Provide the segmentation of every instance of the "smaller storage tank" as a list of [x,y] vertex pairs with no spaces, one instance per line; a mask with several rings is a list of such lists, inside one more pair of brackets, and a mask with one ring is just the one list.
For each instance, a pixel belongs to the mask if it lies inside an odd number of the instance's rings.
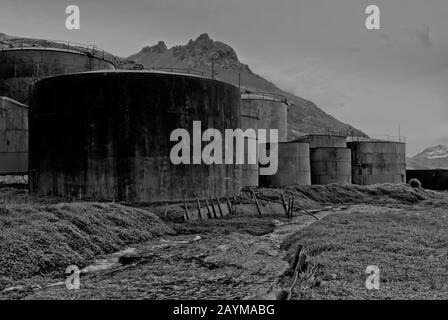
[[330,148],[328,147],[346,148],[347,146],[346,137],[339,135],[317,134],[310,134],[298,138],[293,141],[304,142],[310,143],[309,144],[310,149],[317,148]]
[[440,169],[430,170],[432,169],[427,169],[423,170],[406,170],[406,177],[407,183],[414,178],[418,179],[421,183],[423,188],[427,189],[436,190],[448,190],[448,170]]
[[[278,142],[286,142],[287,138],[287,118],[288,104],[287,99],[282,96],[276,94],[260,92],[255,92],[253,93],[245,93],[241,95],[242,103],[242,109],[247,110],[249,109],[258,111],[259,123],[259,129],[278,129]],[[268,132],[268,138],[269,136],[269,130]]]
[[348,142],[348,146],[352,152],[352,183],[362,185],[368,185],[380,183],[406,183],[406,164],[405,143],[399,142],[375,140],[366,140],[364,141],[356,141]]
[[[245,138],[245,142],[244,149],[245,154],[244,163],[242,167],[242,186],[244,187],[251,186],[255,187],[259,185],[259,167],[258,162],[255,164],[248,164],[249,156],[249,147],[248,149],[250,143],[255,143],[256,147],[255,153],[255,158],[257,159],[258,144],[258,140],[256,137],[255,139]],[[244,132],[248,129],[253,129],[256,133],[259,126],[259,114],[258,109],[255,105],[251,104],[241,104],[241,128]]]
[[65,49],[34,47],[4,48],[0,51],[0,95],[7,96],[28,105],[28,95],[30,87],[33,82],[46,77],[64,74],[100,70],[114,70],[115,66],[113,62],[107,60],[101,56],[78,51],[73,46]]
[[351,184],[351,153],[350,149],[341,147],[337,148],[330,148],[327,147],[323,148],[316,148],[310,149],[311,177],[311,184],[324,185],[333,183],[342,184]]
[[20,175],[27,174],[28,170],[28,110],[27,106],[6,97],[0,97],[0,175]]
[[291,142],[280,142],[278,146],[278,170],[275,175],[267,176],[260,176],[260,185],[266,187],[281,187],[297,185],[310,185],[311,183],[310,154],[309,143]]

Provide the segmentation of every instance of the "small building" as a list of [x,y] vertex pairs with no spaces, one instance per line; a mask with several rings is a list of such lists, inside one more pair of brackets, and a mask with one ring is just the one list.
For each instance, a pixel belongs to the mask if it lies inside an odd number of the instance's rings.
[[448,190],[448,170],[444,169],[425,169],[423,170],[406,170],[406,175],[408,184],[411,179],[418,179],[421,183],[423,188],[427,189],[436,190]]

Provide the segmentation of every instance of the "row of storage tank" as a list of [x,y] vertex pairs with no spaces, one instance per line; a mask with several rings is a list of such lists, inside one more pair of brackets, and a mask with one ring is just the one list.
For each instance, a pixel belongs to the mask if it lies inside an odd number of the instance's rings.
[[322,135],[308,135],[292,141],[279,143],[279,167],[277,173],[271,176],[262,176],[259,185],[269,187],[281,187],[293,185],[306,185],[313,184],[324,185],[333,183],[367,185],[379,183],[404,183],[406,175],[405,148],[405,143],[388,141],[370,140],[347,141],[346,136]]
[[[3,98],[0,112],[0,174],[29,172],[30,192],[42,194],[102,200],[139,201],[202,198],[213,194],[220,197],[236,195],[244,186],[282,187],[292,185],[327,184],[331,183],[348,184],[398,183],[405,182],[405,143],[371,140],[348,141],[344,136],[308,135],[287,142],[287,122],[288,100],[278,95],[253,92],[243,92],[234,85],[213,79],[186,74],[151,71],[136,71],[114,70],[114,65],[106,60],[80,53],[31,48],[26,50],[11,49],[0,52],[0,94],[19,101]],[[170,160],[171,149],[177,142],[170,141],[170,135],[175,129],[184,128],[193,136],[193,121],[201,121],[202,131],[212,127],[222,132],[226,129],[278,129],[278,172],[271,176],[259,176],[259,165],[219,164],[174,165]],[[32,83],[29,96],[23,92]],[[29,104],[29,114],[27,107],[21,103]]]

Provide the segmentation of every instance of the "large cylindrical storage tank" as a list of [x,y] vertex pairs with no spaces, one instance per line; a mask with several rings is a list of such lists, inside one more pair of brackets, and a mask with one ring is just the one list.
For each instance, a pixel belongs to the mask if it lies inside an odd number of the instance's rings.
[[282,96],[266,93],[251,93],[249,94],[242,94],[242,109],[248,109],[257,110],[259,119],[259,129],[264,129],[268,130],[267,135],[269,142],[269,129],[278,129],[278,142],[287,142],[287,117],[288,107],[287,100]]
[[[256,135],[255,138],[245,138],[244,143],[245,141],[244,150],[245,154],[243,167],[242,172],[242,187],[248,187],[253,186],[255,187],[259,185],[259,169],[258,160],[257,160],[255,164],[249,162],[250,154],[249,156],[250,151],[249,144],[255,144],[255,158],[258,159],[257,154],[258,146],[258,140]],[[241,129],[245,131],[248,129],[254,129],[256,134],[259,127],[259,116],[258,108],[252,104],[241,104]]]
[[379,183],[406,183],[406,162],[405,143],[386,141],[373,141],[357,141],[349,142],[347,146],[351,149],[352,159],[352,183],[360,185],[369,185]]
[[47,48],[41,48],[27,47],[25,48],[18,48],[2,49],[0,52],[0,96],[7,96],[24,104],[28,104],[28,98],[29,88],[32,82],[45,77],[63,74],[109,69],[116,69],[113,63],[102,58],[77,51]]
[[321,185],[325,185],[333,183],[340,184],[351,184],[351,151],[347,148],[314,148],[310,150],[311,176],[311,180],[312,184]]
[[309,143],[287,142],[280,142],[278,145],[278,169],[276,175],[266,175],[260,176],[260,185],[264,187],[281,187],[299,185],[311,185],[310,154]]
[[[108,71],[62,75],[41,80],[34,84],[31,93],[30,116],[30,189],[33,193],[105,200],[133,201],[170,200],[201,198],[215,195],[219,197],[236,195],[241,189],[241,165],[229,164],[219,164],[205,165],[199,158],[199,164],[173,164],[171,153],[183,140],[190,151],[174,152],[175,156],[184,156],[192,163],[194,151],[193,141],[201,140],[201,132],[193,131],[193,121],[201,121],[201,131],[213,128],[224,134],[224,129],[235,129],[240,127],[240,93],[238,87],[223,82],[191,75],[143,71]],[[170,142],[170,137],[175,129],[185,129],[190,141],[178,137]],[[211,142],[198,143],[199,151]],[[224,150],[220,161],[224,163]],[[221,148],[225,150],[223,137]]]
[[0,97],[0,175],[24,175],[28,173],[28,107],[18,102],[6,97]]
[[340,135],[318,134],[310,134],[298,138],[293,141],[308,142],[310,149],[315,148],[331,148],[329,147],[346,148],[347,146],[346,137]]

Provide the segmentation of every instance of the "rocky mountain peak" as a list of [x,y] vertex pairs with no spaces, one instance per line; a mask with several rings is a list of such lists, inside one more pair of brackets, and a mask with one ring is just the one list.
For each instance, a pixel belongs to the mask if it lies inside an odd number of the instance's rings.
[[148,46],[144,47],[142,51],[152,53],[158,53],[162,54],[168,51],[168,49],[164,41],[159,41],[156,45],[152,46]]
[[227,44],[211,39],[207,33],[203,33],[194,40],[190,40],[186,46],[176,46],[173,51],[174,56],[187,63],[191,67],[196,67],[200,66],[210,68],[213,60],[213,62],[216,68],[240,70],[251,72],[248,66],[240,62],[234,49]]
[[196,38],[196,42],[207,41],[211,40],[208,34],[206,33],[202,33],[204,34],[199,35],[197,39]]
[[442,158],[448,158],[448,147],[444,145],[440,144],[426,149],[414,157],[419,158],[433,159]]

